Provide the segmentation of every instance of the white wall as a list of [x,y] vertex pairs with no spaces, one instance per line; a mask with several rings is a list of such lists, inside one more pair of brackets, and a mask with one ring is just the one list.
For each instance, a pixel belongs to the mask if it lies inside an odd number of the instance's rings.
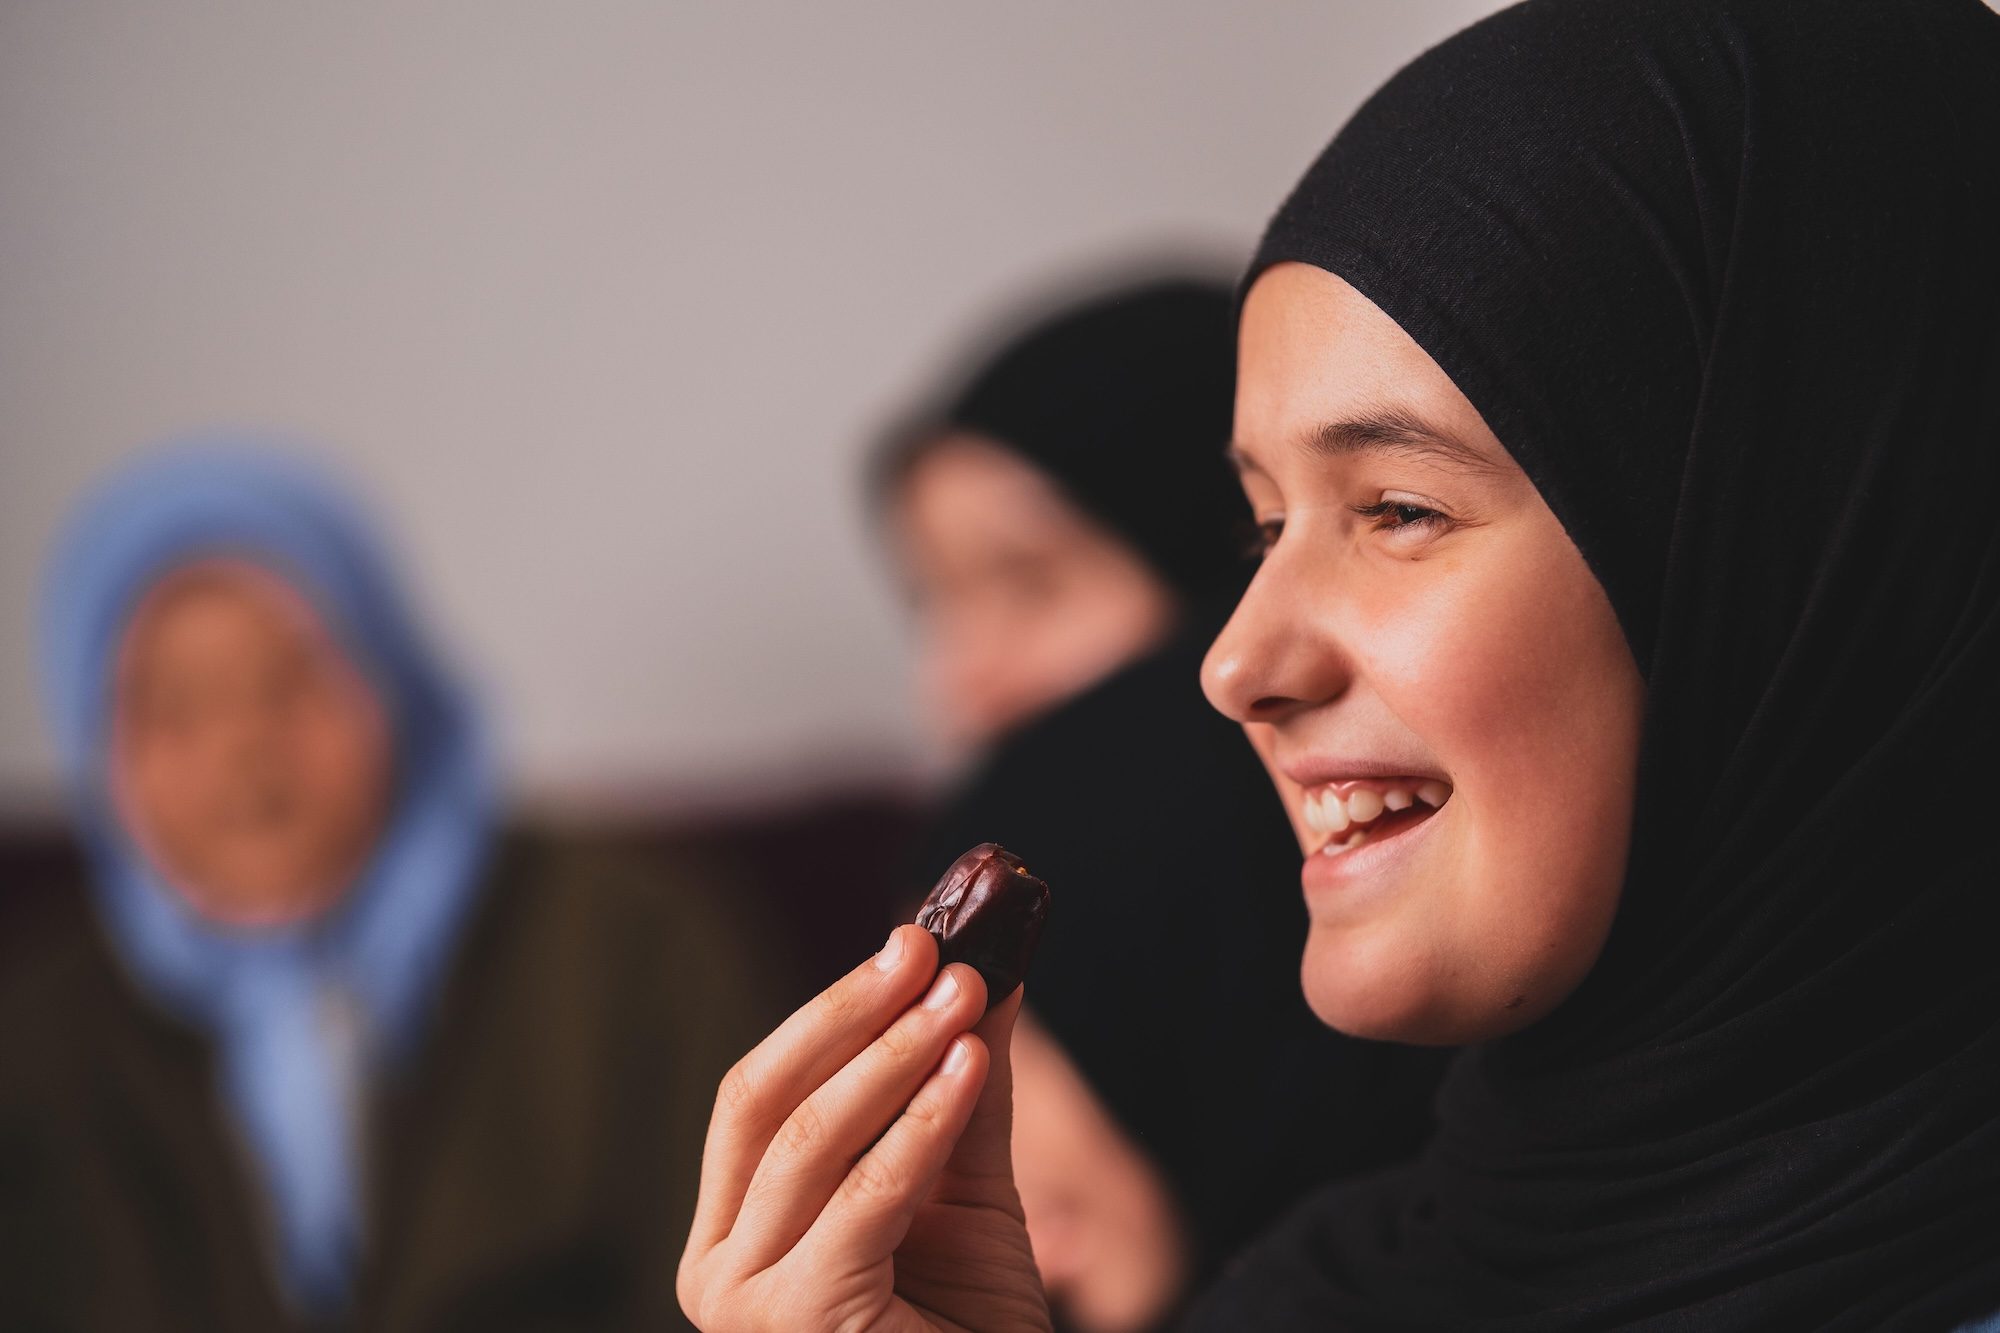
[[520,791],[558,806],[613,792],[650,801],[743,799],[904,769],[918,753],[904,707],[898,624],[855,493],[854,470],[869,429],[991,309],[1093,262],[1188,249],[1235,259],[1316,149],[1370,89],[1423,47],[1497,5],[1485,0],[938,4],[935,0],[790,5],[618,1],[275,5],[259,0],[9,0],[0,15],[0,730],[0,814],[44,806],[54,778],[38,715],[30,632],[40,551],[82,485],[143,441],[210,422],[281,426],[325,439],[401,534],[419,595],[498,702]]

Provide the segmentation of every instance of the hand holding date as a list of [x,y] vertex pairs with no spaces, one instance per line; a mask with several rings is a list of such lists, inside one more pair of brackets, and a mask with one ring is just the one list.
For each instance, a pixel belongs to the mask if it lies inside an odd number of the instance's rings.
[[706,1333],[978,1330],[982,1333],[1048,1329],[1048,1317],[1015,1190],[1010,1156],[1011,1078],[1006,1049],[1021,999],[1018,991],[987,1010],[987,987],[979,972],[962,962],[938,968],[938,941],[919,926],[902,926],[878,954],[800,1010],[738,1063],[721,1084],[706,1144],[699,1204],[677,1279],[683,1309]]

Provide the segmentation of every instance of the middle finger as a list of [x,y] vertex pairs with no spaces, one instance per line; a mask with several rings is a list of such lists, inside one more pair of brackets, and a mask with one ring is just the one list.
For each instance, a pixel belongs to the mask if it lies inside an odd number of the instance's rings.
[[977,1024],[985,1007],[986,989],[977,972],[963,963],[946,966],[921,1004],[906,1011],[890,1028],[807,1098],[778,1130],[752,1178],[730,1238],[732,1247],[743,1246],[739,1259],[755,1272],[776,1261],[805,1234],[862,1153],[900,1114],[937,1065],[951,1039]]

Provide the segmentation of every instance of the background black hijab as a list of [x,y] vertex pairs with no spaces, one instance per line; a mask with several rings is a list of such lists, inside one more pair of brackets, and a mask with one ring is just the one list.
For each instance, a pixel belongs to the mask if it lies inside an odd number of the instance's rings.
[[912,883],[932,877],[968,846],[995,839],[1015,851],[1053,887],[1052,916],[1029,977],[1027,1003],[1076,1064],[1116,1122],[1143,1149],[1180,1205],[1189,1243],[1190,1282],[1204,1284],[1221,1262],[1323,1183],[1409,1159],[1432,1133],[1430,1105],[1445,1060],[1442,1052],[1355,1040],[1324,1027],[1306,1006],[1297,976],[1306,923],[1299,887],[1300,851],[1270,782],[1238,727],[1207,705],[1198,682],[1200,662],[1224,617],[1197,611],[1170,643],[1005,739],[942,812],[923,840]]
[[1183,601],[1235,593],[1246,570],[1242,555],[1250,533],[1239,493],[1222,451],[1229,437],[1234,380],[1234,301],[1229,285],[1192,276],[1163,275],[1118,282],[1101,292],[1036,314],[977,352],[950,390],[894,431],[875,463],[875,493],[886,495],[924,452],[952,434],[977,434],[1033,463],[1085,511],[1129,544]]
[[1245,1258],[1205,1307],[1201,1328],[1942,1328],[2000,1306],[2000,847],[1988,827],[2000,746],[2000,19],[1973,0],[1532,0],[1464,32],[1399,73],[1340,133],[1277,215],[1250,272],[1292,259],[1336,272],[1391,316],[1449,373],[1530,475],[1606,587],[1648,684],[1631,864],[1607,951],[1571,1001],[1525,1034],[1465,1053],[1445,1085],[1440,1135],[1416,1167],[1316,1200]]

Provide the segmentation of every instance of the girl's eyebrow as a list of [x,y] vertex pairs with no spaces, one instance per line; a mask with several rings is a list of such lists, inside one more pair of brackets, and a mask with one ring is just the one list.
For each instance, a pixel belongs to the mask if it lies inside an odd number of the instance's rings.
[[[1374,452],[1476,472],[1502,473],[1508,470],[1479,449],[1446,430],[1401,409],[1390,408],[1323,424],[1305,435],[1303,445],[1310,453],[1327,458]],[[1242,446],[1232,443],[1225,453],[1238,472],[1263,469]]]

